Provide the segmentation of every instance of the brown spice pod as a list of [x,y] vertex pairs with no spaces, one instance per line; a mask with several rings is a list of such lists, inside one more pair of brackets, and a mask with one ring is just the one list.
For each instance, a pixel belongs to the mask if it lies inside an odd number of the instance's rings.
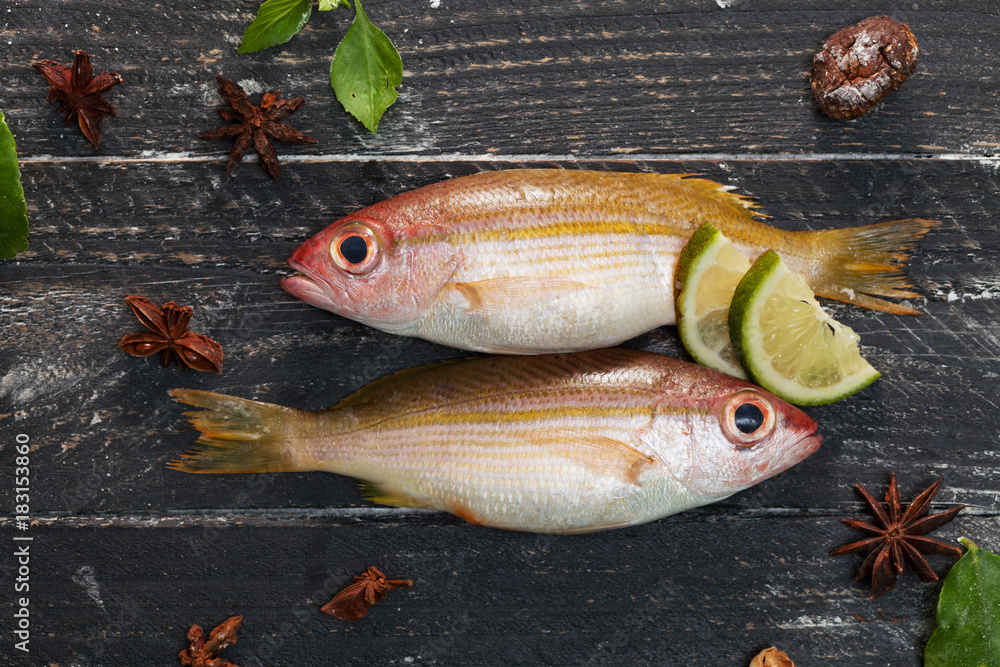
[[919,55],[919,49],[916,39],[908,26],[887,16],[877,16],[864,19],[856,24],[837,31],[824,42],[823,48],[813,59],[811,84],[814,98],[820,109],[826,114],[839,119],[850,120],[860,117],[878,105],[885,97],[898,88],[915,71]]
[[756,656],[750,664],[750,667],[795,667],[795,665],[784,652],[774,647],[771,647],[763,651]]

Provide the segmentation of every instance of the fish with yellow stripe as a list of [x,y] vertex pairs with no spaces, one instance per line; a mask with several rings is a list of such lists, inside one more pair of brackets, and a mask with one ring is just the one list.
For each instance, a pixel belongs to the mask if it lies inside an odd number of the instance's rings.
[[820,295],[893,314],[914,314],[918,311],[884,299],[916,297],[901,270],[911,249],[936,222],[917,218],[834,230],[784,231],[762,223],[756,203],[713,181],[682,174],[623,173],[552,169],[524,169],[485,172],[432,184],[359,210],[332,224],[299,247],[287,261],[299,274],[281,279],[284,289],[306,302],[387,332],[417,337],[463,349],[488,352],[530,354],[584,350],[614,345],[657,327],[675,323],[675,271],[681,249],[700,225],[707,220],[734,242],[736,249],[751,260],[771,248]]
[[814,421],[798,409],[759,388],[710,369],[649,352],[616,348],[571,354],[481,357],[398,372],[357,391],[327,411],[311,412],[198,390],[173,389],[175,400],[204,409],[185,413],[202,433],[194,448],[170,465],[188,473],[231,473],[325,471],[362,479],[370,499],[383,504],[448,511],[472,523],[499,528],[550,533],[582,533],[639,524],[727,497],[796,465],[819,448],[822,441]]

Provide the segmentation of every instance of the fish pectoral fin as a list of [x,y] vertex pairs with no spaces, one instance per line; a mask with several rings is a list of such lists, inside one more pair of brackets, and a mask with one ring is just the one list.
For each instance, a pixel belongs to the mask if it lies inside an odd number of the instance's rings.
[[469,311],[503,308],[511,304],[524,305],[526,298],[536,298],[549,299],[558,295],[593,287],[586,283],[565,278],[536,276],[496,278],[464,283],[456,283],[454,287],[467,299]]
[[602,475],[614,478],[626,483],[638,486],[640,474],[647,468],[655,464],[655,460],[639,451],[626,442],[597,434],[583,433],[567,429],[539,431],[528,438],[534,444],[546,447],[553,455],[570,460]]
[[400,492],[379,484],[363,480],[357,480],[363,497],[367,500],[380,504],[406,508],[419,509],[439,510],[440,508],[435,507]]

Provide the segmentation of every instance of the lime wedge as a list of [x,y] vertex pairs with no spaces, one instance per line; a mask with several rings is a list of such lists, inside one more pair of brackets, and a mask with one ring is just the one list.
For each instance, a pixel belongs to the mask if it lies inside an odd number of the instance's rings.
[[693,359],[701,364],[743,379],[749,379],[740,365],[730,341],[728,318],[731,301],[737,285],[750,266],[750,262],[736,251],[732,243],[708,222],[696,231],[681,252],[677,271],[679,291],[677,302],[679,333],[684,346]]
[[738,285],[731,304],[729,316],[730,334],[738,359],[756,383],[780,397],[796,405],[820,405],[835,402],[855,393],[873,383],[881,375],[861,355],[858,348],[859,337],[852,329],[837,322],[823,311],[805,281],[789,271],[775,252],[770,250],[759,257]]

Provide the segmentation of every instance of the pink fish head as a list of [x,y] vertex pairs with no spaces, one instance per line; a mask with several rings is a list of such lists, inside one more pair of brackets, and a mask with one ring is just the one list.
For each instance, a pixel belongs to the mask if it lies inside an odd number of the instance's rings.
[[704,496],[719,498],[727,496],[778,474],[799,463],[820,448],[823,437],[817,433],[818,424],[803,411],[760,388],[726,376],[719,386],[705,396],[702,406],[708,409],[694,412],[688,427],[692,433],[688,457],[679,457],[680,465],[673,473],[686,484],[690,490]]
[[302,274],[281,279],[281,286],[291,294],[313,305],[383,330],[398,330],[416,321],[430,308],[460,260],[460,255],[444,240],[436,240],[434,235],[416,233],[421,223],[404,219],[384,202],[341,219],[317,234],[297,248],[288,259],[288,265]]

